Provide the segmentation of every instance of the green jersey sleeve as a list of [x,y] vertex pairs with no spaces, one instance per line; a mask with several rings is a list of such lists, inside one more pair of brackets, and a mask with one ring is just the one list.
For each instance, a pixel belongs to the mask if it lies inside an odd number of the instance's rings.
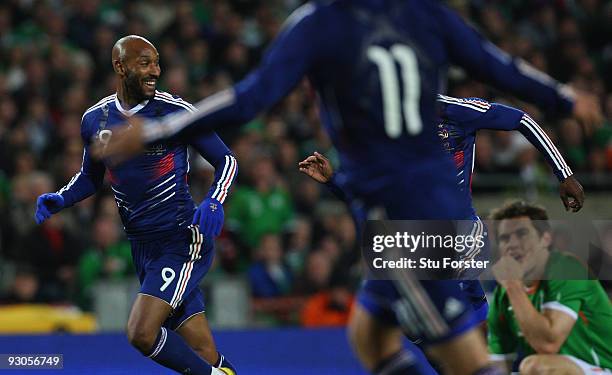
[[542,309],[550,309],[563,312],[572,317],[574,320],[578,318],[578,314],[585,302],[585,299],[589,296],[589,292],[592,288],[592,285],[595,280],[548,280],[548,290],[545,294]]
[[579,260],[572,256],[564,253],[553,251],[550,256],[549,265],[547,275],[548,279],[546,283],[547,287],[542,305],[542,309],[551,309],[563,312],[571,316],[574,320],[578,318],[578,314],[585,302],[586,298],[592,293],[594,286],[594,280],[588,280],[588,270]]

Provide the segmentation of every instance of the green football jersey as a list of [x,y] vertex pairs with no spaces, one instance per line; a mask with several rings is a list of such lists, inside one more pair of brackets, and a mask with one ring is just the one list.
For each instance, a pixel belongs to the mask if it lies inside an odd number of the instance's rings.
[[[551,250],[546,269],[546,277],[527,291],[528,297],[537,310],[541,312],[546,309],[552,309],[564,312],[573,318],[576,322],[566,340],[559,350],[559,354],[571,355],[591,364],[612,370],[612,305],[599,280],[589,280],[586,268],[574,256]],[[488,343],[490,352],[495,356],[517,354],[522,358],[535,353],[524,337],[516,320],[505,289],[499,286],[495,289],[488,316]]]

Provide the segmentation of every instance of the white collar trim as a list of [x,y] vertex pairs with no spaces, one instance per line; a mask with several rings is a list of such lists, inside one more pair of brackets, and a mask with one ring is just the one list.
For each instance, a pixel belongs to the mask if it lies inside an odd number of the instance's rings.
[[116,94],[114,101],[117,108],[122,114],[128,117],[130,117],[146,106],[148,104],[149,100],[145,100],[132,108],[128,110],[127,110],[122,107],[117,95]]

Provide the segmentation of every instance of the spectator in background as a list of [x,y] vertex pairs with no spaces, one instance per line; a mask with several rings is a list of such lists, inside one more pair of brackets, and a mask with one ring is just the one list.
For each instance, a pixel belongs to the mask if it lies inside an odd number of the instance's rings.
[[36,274],[40,277],[42,293],[51,301],[68,301],[75,295],[77,278],[76,265],[82,251],[82,246],[75,235],[66,229],[62,215],[55,215],[40,226],[33,227],[21,240],[20,249],[25,260],[34,267]]
[[22,264],[22,265],[17,266],[15,277],[8,291],[0,299],[0,304],[21,304],[40,303],[47,302],[41,293],[39,280],[35,272],[30,266]]
[[292,290],[293,275],[283,259],[283,252],[281,240],[278,234],[272,233],[268,233],[261,237],[260,244],[256,252],[256,260],[250,267],[248,271],[248,276],[253,297],[278,297],[288,295]]
[[87,309],[91,308],[93,300],[93,288],[96,283],[102,280],[123,280],[134,272],[132,261],[130,244],[127,241],[120,239],[119,224],[114,217],[102,216],[96,219],[94,223],[93,234],[93,246],[87,249],[83,254],[79,260],[78,266],[79,292],[79,303],[82,308]]
[[316,250],[308,255],[306,266],[302,275],[296,286],[297,290],[300,294],[306,295],[316,293],[324,290],[328,288],[333,266],[333,261],[329,253],[322,250]]
[[353,219],[348,213],[344,213],[339,216],[338,220],[338,224],[336,230],[334,234],[338,241],[342,253],[353,251],[357,251],[357,244],[356,231]]
[[348,322],[352,306],[354,302],[354,298],[349,287],[349,281],[342,277],[343,272],[338,272],[333,275],[330,282],[330,288],[317,293],[308,298],[301,312],[301,324],[305,327],[345,326]]
[[212,272],[223,272],[231,274],[243,274],[249,265],[244,257],[241,257],[238,247],[231,237],[222,235],[223,236],[217,238],[216,245],[215,261],[220,267],[212,267]]
[[285,255],[286,261],[294,274],[299,274],[303,271],[307,255],[310,250],[310,246],[312,239],[312,226],[310,221],[305,217],[298,217],[295,221],[293,228],[289,236],[288,250]]
[[[9,210],[10,226],[13,233],[13,240],[26,235],[33,227],[33,223],[30,219],[30,215],[29,211],[34,207],[36,198],[35,193],[44,189],[50,187],[52,183],[49,175],[41,172],[34,172],[32,164],[33,162],[32,155],[28,153],[23,153],[18,156],[19,174],[14,177],[11,184],[12,198],[9,204]],[[15,245],[13,250],[17,250]]]
[[[309,214],[315,211],[320,202],[321,193],[320,188],[316,182],[311,180],[302,177],[295,179],[296,183],[295,187],[292,191],[295,202],[295,206],[297,211],[302,214],[305,215]],[[297,162],[292,165],[294,169]]]
[[250,248],[256,248],[266,233],[280,234],[288,228],[293,218],[293,209],[291,197],[281,182],[272,159],[268,156],[261,156],[254,162],[250,171],[251,175],[252,186],[242,186],[234,191],[228,203],[228,226],[235,232],[242,243]]
[[566,150],[569,161],[576,169],[583,170],[587,167],[587,151],[584,146],[583,141],[583,135],[579,124],[571,119],[569,120],[563,120],[561,127],[561,133],[563,142]]

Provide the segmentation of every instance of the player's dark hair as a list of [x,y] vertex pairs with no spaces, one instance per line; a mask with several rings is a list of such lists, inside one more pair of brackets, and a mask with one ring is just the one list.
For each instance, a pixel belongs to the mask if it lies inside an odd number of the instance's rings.
[[532,223],[540,235],[546,232],[550,232],[551,228],[546,210],[542,206],[525,202],[526,201],[518,200],[509,202],[498,208],[493,210],[490,216],[494,221],[495,230],[497,233],[499,222],[504,219],[509,219],[523,217],[529,217],[532,221]]

